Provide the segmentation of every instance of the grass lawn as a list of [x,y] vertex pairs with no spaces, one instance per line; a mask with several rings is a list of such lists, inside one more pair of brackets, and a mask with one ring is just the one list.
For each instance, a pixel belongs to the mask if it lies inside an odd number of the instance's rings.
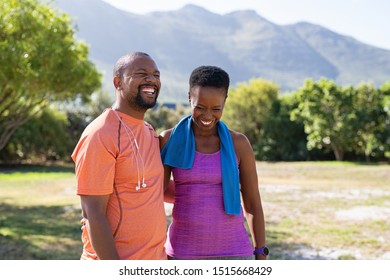
[[[349,163],[321,162],[273,163],[257,162],[259,183],[266,219],[268,245],[271,250],[270,259],[390,259],[390,165],[369,165]],[[80,213],[79,200],[75,193],[75,180],[72,166],[53,167],[24,166],[12,168],[0,167],[0,259],[79,259],[81,251],[80,228]]]
[[75,194],[75,181],[73,167],[52,167],[25,166],[16,168],[0,168],[0,259],[78,259],[81,251],[80,230],[80,211],[78,198]]
[[271,259],[390,259],[390,165],[372,165],[330,162],[273,163],[266,163],[258,162],[257,167],[259,178],[259,183],[266,219],[268,243],[272,251]]

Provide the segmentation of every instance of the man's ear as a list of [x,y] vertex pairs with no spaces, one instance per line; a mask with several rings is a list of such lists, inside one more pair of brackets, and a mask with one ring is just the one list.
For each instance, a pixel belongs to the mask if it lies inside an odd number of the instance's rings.
[[188,100],[191,105],[191,101],[190,92],[188,92]]
[[114,87],[118,90],[122,89],[121,82],[120,78],[118,76],[114,76],[113,81]]

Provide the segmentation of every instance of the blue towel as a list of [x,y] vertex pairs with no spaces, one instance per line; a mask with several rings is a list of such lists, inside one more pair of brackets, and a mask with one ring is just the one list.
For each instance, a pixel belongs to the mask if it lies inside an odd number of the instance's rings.
[[[217,124],[218,132],[220,139],[220,150],[222,177],[222,183],[224,204],[225,212],[228,214],[240,215],[241,210],[238,167],[233,142],[228,128],[222,121],[218,121]],[[162,150],[161,155],[163,163],[170,166],[183,169],[191,169],[193,164],[195,155],[195,140],[193,131],[191,126],[193,117],[189,116],[182,119],[173,129],[170,138]]]

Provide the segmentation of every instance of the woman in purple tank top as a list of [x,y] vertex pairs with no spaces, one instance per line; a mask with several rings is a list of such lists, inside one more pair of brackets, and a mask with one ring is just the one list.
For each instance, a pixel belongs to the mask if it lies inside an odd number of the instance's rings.
[[[258,186],[258,182],[254,154],[250,143],[245,135],[228,129],[220,120],[222,115],[229,87],[229,76],[224,70],[215,66],[200,66],[191,72],[190,81],[189,100],[192,110],[191,116],[181,121],[175,128],[164,131],[160,136],[160,141],[165,172],[165,201],[174,204],[172,214],[172,222],[169,227],[166,248],[168,256],[173,259],[266,259],[268,254],[266,243],[264,216]],[[246,219],[250,232],[251,240],[248,236],[244,223]],[[228,166],[226,162],[230,155],[230,160]],[[240,194],[242,198],[242,208],[240,201]],[[227,130],[227,136],[222,133]],[[173,181],[169,180],[173,174]],[[236,184],[232,183],[236,179]]]

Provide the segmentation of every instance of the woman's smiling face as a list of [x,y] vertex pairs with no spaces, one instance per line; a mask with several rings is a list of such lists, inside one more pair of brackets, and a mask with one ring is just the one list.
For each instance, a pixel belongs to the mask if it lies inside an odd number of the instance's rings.
[[222,116],[224,106],[226,101],[227,93],[225,88],[221,88],[206,86],[204,87],[200,86],[196,86],[191,88],[189,93],[189,97],[192,110],[192,116],[193,122],[198,129],[203,130],[209,130],[215,127],[217,122]]

